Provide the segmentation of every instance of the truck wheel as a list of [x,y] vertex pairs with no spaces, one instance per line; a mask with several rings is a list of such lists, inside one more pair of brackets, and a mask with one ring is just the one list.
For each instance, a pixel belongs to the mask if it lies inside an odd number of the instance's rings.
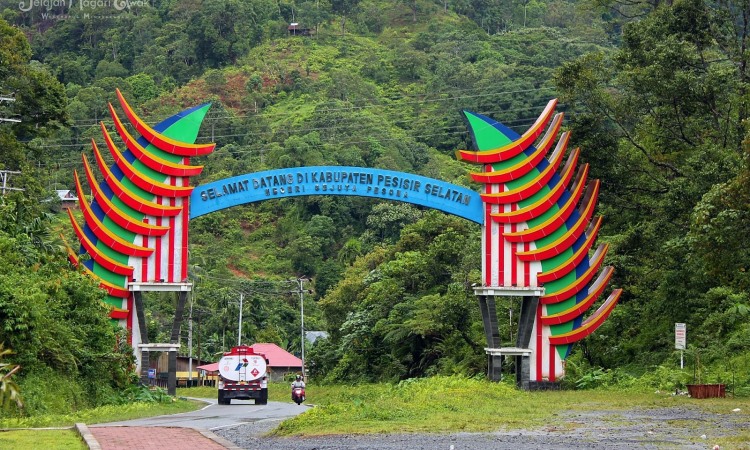
[[266,405],[268,401],[268,393],[267,389],[262,389],[261,392],[260,397],[255,400],[255,404],[264,405]]
[[224,392],[223,390],[219,390],[218,393],[218,398],[217,400],[218,404],[222,405],[226,405],[230,404],[231,400],[232,399],[225,399]]

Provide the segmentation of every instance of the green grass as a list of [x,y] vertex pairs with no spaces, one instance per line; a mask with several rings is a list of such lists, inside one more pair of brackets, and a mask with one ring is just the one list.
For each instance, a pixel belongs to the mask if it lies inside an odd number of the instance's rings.
[[[576,412],[602,412],[607,422],[613,425],[632,425],[632,421],[623,414],[625,410],[676,407],[696,409],[715,414],[728,414],[735,408],[741,408],[736,419],[740,423],[750,423],[750,398],[696,399],[656,392],[648,386],[638,390],[631,386],[626,389],[573,390],[534,392],[520,391],[509,385],[459,377],[436,377],[428,379],[410,380],[398,384],[326,385],[307,383],[307,403],[317,406],[301,415],[283,422],[273,433],[278,436],[412,432],[438,433],[453,432],[490,432],[500,430],[551,428],[563,430],[573,429],[581,425],[569,419]],[[724,448],[750,449],[750,432],[738,428],[736,436],[724,436],[714,441]],[[290,402],[288,383],[274,383],[269,386],[270,400]],[[215,398],[216,388],[178,389],[178,395]],[[686,425],[675,419],[675,425]]]
[[744,450],[750,450],[750,431],[741,431],[738,435],[727,437],[719,438],[715,440],[718,445],[723,449]]
[[82,410],[72,414],[49,414],[29,417],[0,419],[0,428],[31,428],[72,426],[76,423],[92,424],[126,420],[169,414],[173,414],[195,410],[203,406],[200,402],[181,400],[176,400],[171,402],[157,403],[133,403],[121,405],[108,405],[90,409]]
[[217,397],[217,388],[205,386],[200,387],[182,388],[176,388],[176,394],[178,398],[183,397],[203,398],[216,399]]
[[38,449],[61,450],[82,450],[87,448],[83,441],[75,430],[19,430],[17,431],[10,431],[0,432],[0,448],[5,449]]
[[647,408],[678,406],[725,414],[738,406],[746,417],[750,414],[750,399],[711,399],[699,400],[649,392],[606,390],[525,392],[503,384],[457,377],[437,377],[428,379],[412,380],[396,385],[381,384],[354,386],[320,386],[309,384],[307,390],[308,402],[318,406],[305,413],[284,422],[273,433],[277,435],[318,435],[347,433],[427,432],[483,432],[547,426],[569,427],[570,411],[614,411],[635,408]]

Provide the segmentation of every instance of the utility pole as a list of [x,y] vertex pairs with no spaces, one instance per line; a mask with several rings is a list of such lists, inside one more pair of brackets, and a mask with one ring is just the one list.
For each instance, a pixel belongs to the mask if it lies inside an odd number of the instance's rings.
[[[0,170],[0,181],[2,184],[2,195],[4,196],[8,190],[18,191],[22,191],[25,189],[10,187],[8,185],[8,180],[10,175],[22,173],[18,171]],[[0,95],[0,102],[15,102],[15,98],[11,96],[4,95]],[[21,120],[17,119],[6,118],[0,117],[0,122],[21,122]]]
[[302,370],[302,374],[303,380],[306,380],[305,363],[305,357],[304,353],[305,347],[304,319],[304,290],[302,286],[303,278],[298,279],[299,283],[300,308],[301,330],[301,352]]
[[305,357],[305,338],[304,315],[304,295],[305,291],[303,287],[303,283],[310,280],[303,276],[296,279],[297,285],[296,294],[297,292],[299,296],[300,306],[300,322],[301,340],[300,344],[301,350],[302,372],[303,380],[306,380]]
[[[195,311],[198,313],[196,318],[197,320],[197,337],[198,359],[199,364],[201,361],[201,343],[200,336],[201,338],[200,331],[200,321],[202,310],[197,310],[199,311]],[[201,381],[201,385],[204,385],[205,381],[206,380],[198,380]]]
[[6,190],[11,191],[23,191],[24,189],[7,186],[9,176],[15,174],[19,174],[22,172],[18,171],[0,170],[0,181],[2,184],[1,188],[3,197],[6,193]]
[[[0,102],[6,101],[9,102],[15,102],[15,98],[13,97],[4,95],[0,95]],[[12,122],[19,123],[22,121],[19,119],[6,118],[0,117],[0,122]]]
[[193,308],[195,292],[195,288],[191,294],[190,307],[189,319],[188,328],[188,347],[189,351],[188,368],[188,387],[192,387],[193,375],[192,367],[193,355],[192,337],[193,327]]
[[240,293],[239,312],[238,336],[238,341],[237,345],[240,346],[241,344],[241,331],[242,323],[243,303],[244,293]]

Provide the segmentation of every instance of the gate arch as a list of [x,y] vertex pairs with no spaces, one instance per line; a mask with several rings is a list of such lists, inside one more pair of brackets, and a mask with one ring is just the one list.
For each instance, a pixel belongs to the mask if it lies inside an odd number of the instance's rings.
[[[612,276],[613,267],[601,267],[608,247],[603,243],[588,257],[602,221],[593,216],[599,190],[599,180],[587,182],[588,164],[578,167],[578,148],[570,152],[562,165],[570,133],[563,132],[550,156],[546,157],[561,128],[563,113],[554,114],[557,100],[550,101],[533,126],[522,135],[481,114],[463,111],[473,143],[473,150],[457,150],[457,157],[482,169],[469,175],[484,186],[480,193],[442,181],[407,173],[377,169],[339,166],[289,168],[242,175],[194,187],[189,178],[202,172],[203,167],[190,165],[190,157],[210,154],[216,145],[194,143],[209,104],[185,110],[151,128],[140,119],[118,90],[117,94],[121,108],[139,135],[135,138],[124,127],[111,103],[108,108],[126,151],[119,150],[102,122],[101,131],[115,163],[108,167],[92,139],[92,150],[103,181],[98,183],[84,154],[84,169],[93,197],[89,203],[76,172],[74,176],[85,224],[81,227],[69,211],[70,222],[81,244],[78,252],[68,249],[71,263],[82,266],[107,292],[106,302],[112,307],[110,316],[130,331],[129,338],[134,348],[148,348],[141,295],[144,291],[173,291],[179,293],[171,340],[176,345],[185,299],[192,286],[187,277],[188,260],[187,243],[189,220],[230,206],[284,197],[306,195],[353,195],[408,202],[466,218],[482,226],[482,285],[475,288],[484,323],[490,379],[499,380],[503,356],[516,358],[518,383],[525,388],[544,387],[564,375],[564,362],[572,344],[595,331],[611,312],[623,291],[615,289],[595,312],[583,318],[603,292]],[[524,298],[515,348],[500,348],[495,303],[495,297],[520,296]],[[171,351],[169,392],[174,393],[174,355]],[[135,354],[143,375],[146,369],[143,352]]]

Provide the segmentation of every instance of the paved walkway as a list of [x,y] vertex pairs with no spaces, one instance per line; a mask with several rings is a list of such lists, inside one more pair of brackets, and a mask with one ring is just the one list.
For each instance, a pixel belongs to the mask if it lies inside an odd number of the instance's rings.
[[165,427],[128,427],[124,426],[102,427],[93,427],[89,428],[82,424],[77,424],[78,429],[90,449],[95,450],[183,450],[189,448],[205,450],[213,450],[236,449],[237,447],[227,440],[209,431],[200,431],[189,428]]

